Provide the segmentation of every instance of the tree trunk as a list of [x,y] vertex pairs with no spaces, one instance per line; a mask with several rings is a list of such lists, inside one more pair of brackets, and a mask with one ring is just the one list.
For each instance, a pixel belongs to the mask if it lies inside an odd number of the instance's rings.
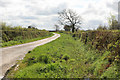
[[72,27],[72,33],[74,33],[75,29],[74,24]]

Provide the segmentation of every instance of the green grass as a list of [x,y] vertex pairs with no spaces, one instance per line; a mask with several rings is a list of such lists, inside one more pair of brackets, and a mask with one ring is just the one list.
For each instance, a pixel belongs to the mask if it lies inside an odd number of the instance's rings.
[[28,39],[23,39],[25,40],[21,39],[13,40],[7,42],[1,43],[0,42],[0,47],[6,47],[15,45],[22,44],[35,41],[39,40],[53,36],[53,34],[52,33],[48,34],[50,35],[40,36],[38,38]]
[[[105,66],[109,63],[107,59],[110,53],[109,51],[104,52],[100,53],[99,51],[92,49],[87,45],[84,45],[79,39],[71,37],[71,35],[67,34],[61,34],[61,37],[56,40],[44,45],[37,47],[33,50],[28,52],[24,58],[23,60],[18,61],[17,65],[19,65],[17,68],[15,67],[10,70],[7,76],[9,78],[86,78],[84,77],[97,78],[103,77],[111,78],[115,78],[119,77],[120,79],[119,66],[120,65],[116,65],[117,62],[112,63],[111,66],[106,69],[105,70]],[[117,69],[114,69],[115,68]],[[117,74],[114,74],[115,73]]]

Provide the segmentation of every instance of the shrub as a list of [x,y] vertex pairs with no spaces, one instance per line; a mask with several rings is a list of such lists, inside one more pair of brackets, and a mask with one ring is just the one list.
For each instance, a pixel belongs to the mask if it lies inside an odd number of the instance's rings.
[[[99,50],[99,51],[106,50],[111,50],[109,51],[114,52],[115,50],[115,54],[119,54],[120,52],[120,48],[119,50],[120,46],[120,32],[118,31],[111,31],[105,30],[107,31],[103,30],[105,31],[89,31],[78,33],[81,35],[80,40],[86,44],[89,44],[93,46],[91,47],[93,47]],[[77,35],[79,34],[77,33],[75,34],[74,35],[74,36],[79,38]]]
[[42,62],[46,64],[51,62],[51,60],[52,60],[50,56],[45,54],[41,54],[43,55],[40,55],[37,59],[38,62]]
[[69,55],[65,54],[64,56],[63,54],[63,59],[67,61],[70,57]]

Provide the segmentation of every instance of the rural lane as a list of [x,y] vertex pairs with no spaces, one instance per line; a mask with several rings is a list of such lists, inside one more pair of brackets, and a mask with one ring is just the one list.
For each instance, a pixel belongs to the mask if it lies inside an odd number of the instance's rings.
[[18,61],[16,60],[19,60],[23,58],[27,52],[32,50],[36,47],[42,45],[43,45],[56,39],[61,36],[59,35],[61,34],[54,33],[54,36],[40,40],[28,43],[18,45],[2,48],[0,48],[0,52],[1,50],[2,54],[0,54],[0,77],[3,77],[6,71],[11,67]]

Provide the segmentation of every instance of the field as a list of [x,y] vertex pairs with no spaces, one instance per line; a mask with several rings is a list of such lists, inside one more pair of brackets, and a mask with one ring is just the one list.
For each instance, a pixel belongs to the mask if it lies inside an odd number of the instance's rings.
[[6,77],[11,78],[83,78],[87,77],[92,78],[120,78],[120,64],[119,66],[120,61],[118,60],[119,58],[118,54],[110,64],[110,62],[112,55],[109,54],[112,52],[105,50],[107,51],[99,51],[98,49],[92,48],[90,47],[92,46],[83,43],[80,38],[75,37],[71,37],[73,36],[69,34],[65,34],[61,33],[61,37],[54,41],[44,45],[37,47],[33,50],[28,52],[26,55],[23,60],[18,61],[18,62],[15,66],[11,68]]

